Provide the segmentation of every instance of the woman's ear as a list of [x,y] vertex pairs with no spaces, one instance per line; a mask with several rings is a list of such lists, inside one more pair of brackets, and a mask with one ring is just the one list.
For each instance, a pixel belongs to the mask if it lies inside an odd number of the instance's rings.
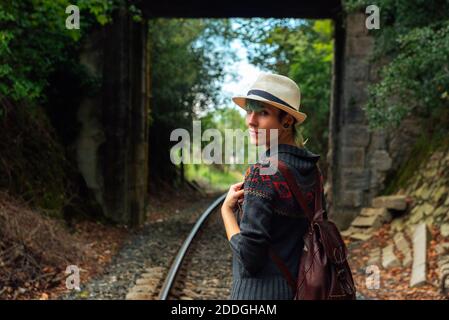
[[294,118],[289,114],[288,113],[286,117],[284,117],[284,121],[283,126],[284,128],[288,128],[292,126],[293,126],[294,122]]

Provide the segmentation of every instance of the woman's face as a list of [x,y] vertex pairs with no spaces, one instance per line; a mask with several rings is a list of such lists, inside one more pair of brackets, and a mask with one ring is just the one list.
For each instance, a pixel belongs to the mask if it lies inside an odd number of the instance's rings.
[[[279,109],[276,108],[269,105],[258,102],[252,100],[248,100],[246,109],[247,113],[246,118],[246,125],[248,126],[250,137],[250,142],[258,146],[263,144],[270,145],[270,129],[278,129],[278,142],[279,144],[285,130],[279,120]],[[283,121],[284,122],[288,122],[288,119]],[[259,130],[264,129],[266,130]]]

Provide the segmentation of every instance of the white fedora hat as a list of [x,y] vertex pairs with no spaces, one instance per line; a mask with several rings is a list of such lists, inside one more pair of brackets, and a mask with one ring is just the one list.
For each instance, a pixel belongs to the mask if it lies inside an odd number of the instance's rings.
[[289,78],[284,76],[268,73],[261,73],[249,90],[246,96],[234,96],[232,99],[236,104],[244,109],[246,108],[246,100],[249,99],[260,101],[285,111],[294,117],[298,123],[302,123],[306,119],[307,115],[305,113],[299,112],[300,104],[300,90],[297,84]]

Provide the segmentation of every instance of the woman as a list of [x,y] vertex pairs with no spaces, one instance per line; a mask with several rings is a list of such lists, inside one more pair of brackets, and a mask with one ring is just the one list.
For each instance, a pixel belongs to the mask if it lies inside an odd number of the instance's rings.
[[[227,235],[233,254],[233,281],[230,299],[293,299],[293,290],[274,261],[270,258],[269,249],[273,250],[284,262],[293,276],[297,278],[299,262],[303,248],[303,236],[306,231],[308,223],[303,211],[293,196],[282,174],[278,171],[272,175],[263,175],[260,171],[262,164],[257,163],[248,168],[244,181],[231,186],[221,209],[222,216]],[[317,168],[316,164],[320,157],[306,149],[298,127],[306,118],[306,114],[299,112],[300,98],[299,88],[294,81],[284,76],[262,73],[245,96],[234,97],[233,101],[247,111],[246,121],[250,134],[250,143],[258,145],[265,141],[267,148],[266,156],[276,155],[268,148],[275,142],[270,140],[270,136],[262,137],[259,129],[278,129],[278,140],[277,157],[284,162],[293,173],[300,188],[306,196],[309,207],[314,210],[314,190]],[[243,216],[235,218],[234,212],[238,203],[243,198]],[[322,196],[324,209],[325,207],[324,196]]]

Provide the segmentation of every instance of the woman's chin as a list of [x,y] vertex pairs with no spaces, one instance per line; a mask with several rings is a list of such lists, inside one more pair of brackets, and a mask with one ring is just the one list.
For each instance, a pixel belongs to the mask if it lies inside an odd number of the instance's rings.
[[264,139],[260,139],[257,137],[251,137],[249,141],[250,143],[251,144],[257,147],[259,147],[266,144],[261,141]]

